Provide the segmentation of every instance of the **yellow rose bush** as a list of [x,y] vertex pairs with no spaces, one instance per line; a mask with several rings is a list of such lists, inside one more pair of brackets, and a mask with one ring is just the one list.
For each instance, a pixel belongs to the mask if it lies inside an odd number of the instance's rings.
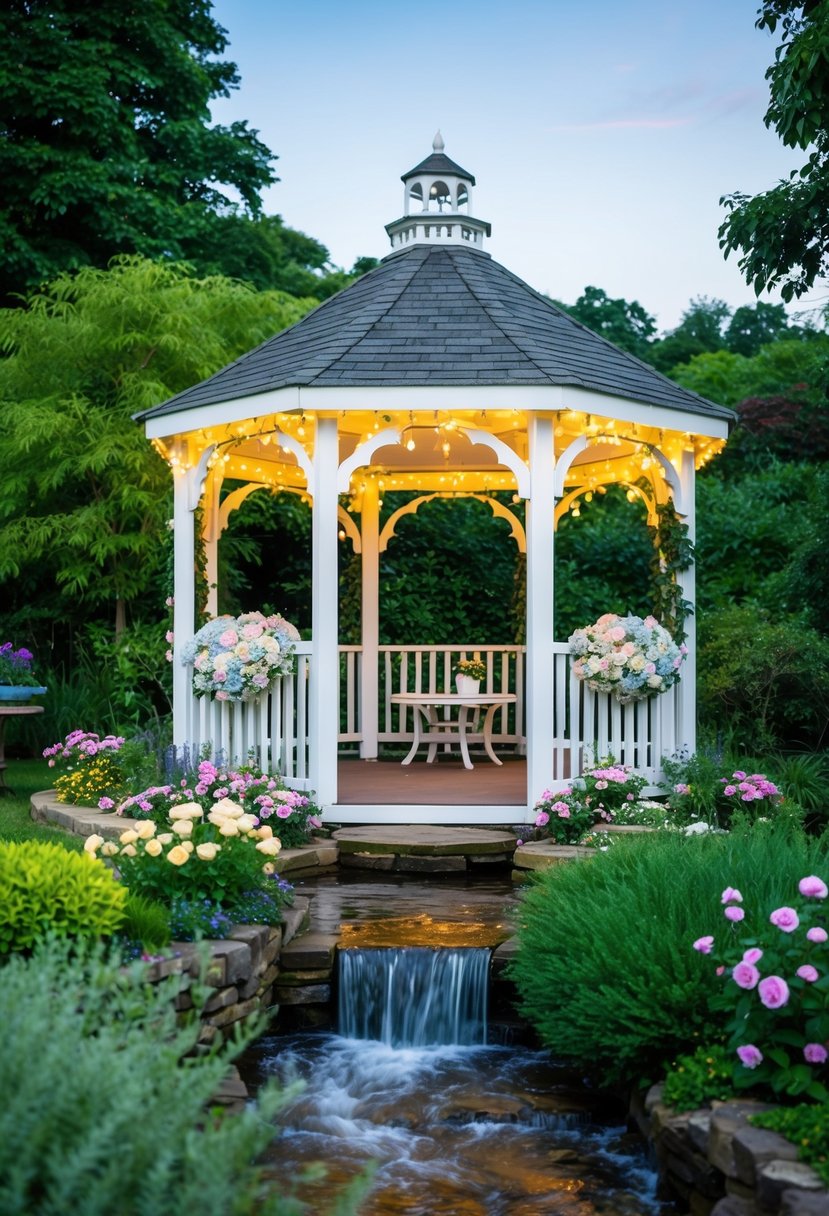
[[219,800],[207,814],[196,801],[171,807],[168,822],[159,827],[150,819],[122,832],[117,842],[106,842],[98,835],[89,836],[84,847],[88,854],[108,860],[117,870],[123,883],[135,893],[166,904],[171,910],[173,935],[181,939],[198,935],[222,936],[231,923],[279,923],[281,906],[290,901],[292,888],[277,875],[274,863],[282,846],[269,825],[258,826],[255,818],[230,798]]

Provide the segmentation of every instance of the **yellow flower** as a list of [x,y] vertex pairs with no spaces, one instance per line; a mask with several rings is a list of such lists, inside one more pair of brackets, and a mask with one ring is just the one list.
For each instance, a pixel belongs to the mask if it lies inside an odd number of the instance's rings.
[[104,838],[97,834],[93,834],[86,838],[84,845],[84,851],[91,855],[95,855],[100,847],[104,842]]
[[227,837],[234,837],[239,835],[239,829],[235,820],[231,819],[226,819],[220,824],[219,829],[220,835]]
[[110,857],[115,855],[119,852],[118,847],[113,841],[106,841],[101,848],[101,855],[103,856]]
[[151,820],[140,821],[136,829],[138,837],[143,840],[148,840],[154,836],[156,832],[156,824]]
[[193,853],[194,849],[194,845],[191,839],[183,839],[181,843],[180,847],[184,849],[189,855]]
[[137,851],[134,844],[128,842],[120,851],[121,855],[125,856],[132,857],[136,856]]
[[260,840],[255,846],[258,851],[268,856],[275,856],[281,851],[281,842],[277,837],[272,837],[264,840]]
[[232,819],[237,819],[245,813],[243,807],[237,803],[227,798],[216,801],[212,809],[212,813],[216,813]]
[[256,826],[256,820],[254,816],[246,813],[236,819],[237,826],[241,832],[247,833],[252,831]]
[[272,862],[267,862],[262,866],[263,873],[269,876],[276,872],[276,865]]
[[172,833],[162,833],[157,836],[157,840],[164,846],[165,846],[173,842],[174,837]]
[[167,855],[166,860],[176,866],[181,866],[185,864],[189,858],[189,852],[180,845],[175,845]]
[[173,821],[180,820],[190,820],[202,818],[204,814],[203,808],[198,803],[190,802],[173,807],[169,813],[169,819]]
[[132,829],[129,829],[120,834],[119,841],[122,845],[128,845],[134,843],[139,837],[138,832]]
[[273,835],[273,831],[270,825],[265,824],[260,826],[254,834],[258,836],[260,840],[270,839]]
[[193,828],[193,821],[189,819],[183,819],[177,820],[173,823],[173,832],[182,837],[188,837],[192,834]]
[[208,862],[214,860],[221,846],[211,842],[206,842],[197,846],[195,851],[198,857],[202,860]]
[[162,845],[158,838],[152,838],[146,842],[144,852],[151,857],[157,857],[162,851]]

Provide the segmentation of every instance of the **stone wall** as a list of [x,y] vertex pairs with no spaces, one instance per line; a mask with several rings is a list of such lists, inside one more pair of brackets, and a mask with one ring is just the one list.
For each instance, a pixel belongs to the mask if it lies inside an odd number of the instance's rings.
[[631,1107],[631,1117],[653,1144],[663,1186],[668,1196],[679,1201],[692,1216],[829,1216],[829,1192],[811,1167],[797,1160],[797,1146],[776,1133],[751,1126],[749,1116],[771,1107],[767,1104],[746,1100],[712,1103],[710,1108],[680,1113],[662,1104],[662,1086],[654,1086],[643,1099],[635,1098]]

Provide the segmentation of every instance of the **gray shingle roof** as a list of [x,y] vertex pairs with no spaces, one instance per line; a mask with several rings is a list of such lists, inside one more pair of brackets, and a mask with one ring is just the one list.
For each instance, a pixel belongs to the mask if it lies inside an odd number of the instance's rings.
[[442,152],[434,152],[408,172],[401,176],[401,180],[406,183],[410,178],[423,174],[432,174],[439,175],[448,174],[462,177],[475,186],[476,182],[473,175],[461,167]]
[[587,329],[486,254],[459,246],[417,245],[386,258],[379,266],[293,324],[201,383],[137,416],[146,419],[291,386],[573,386],[715,418],[732,419],[732,412],[685,389]]

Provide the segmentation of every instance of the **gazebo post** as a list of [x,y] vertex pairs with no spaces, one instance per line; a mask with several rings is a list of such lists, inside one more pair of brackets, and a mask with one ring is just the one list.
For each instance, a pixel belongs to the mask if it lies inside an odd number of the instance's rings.
[[203,538],[205,557],[205,574],[207,585],[206,612],[211,617],[218,616],[218,542],[220,533],[219,516],[219,503],[221,480],[221,474],[218,470],[218,466],[214,466],[207,478],[205,483]]
[[361,642],[360,723],[361,734],[360,753],[362,759],[373,760],[378,758],[378,658],[379,636],[379,490],[375,478],[368,478],[362,495],[361,528]]
[[177,463],[173,465],[173,484],[174,496],[173,519],[174,562],[173,649],[173,742],[177,751],[191,743],[188,727],[191,695],[190,674],[181,660],[182,648],[193,638],[195,622],[195,498],[197,502],[196,470],[186,468],[186,444],[179,441],[176,445]]
[[309,688],[310,782],[319,804],[335,804],[337,799],[337,761],[339,706],[337,506],[338,444],[337,418],[323,417],[317,419],[313,467],[312,558],[312,637],[313,647]]
[[549,417],[534,415],[528,419],[528,438],[531,496],[527,504],[527,619],[526,623],[527,665],[527,761],[528,808],[553,779],[554,737],[553,680],[554,658],[554,519],[555,503],[553,475],[555,460],[553,420]]
[[[696,585],[695,562],[688,569],[680,572],[676,578],[683,598],[690,603],[694,611],[688,615],[685,622],[687,653],[683,666],[678,692],[677,744],[688,748],[692,754],[696,748],[696,651],[697,647],[696,630]],[[688,529],[688,540],[695,544],[695,455],[693,449],[685,448],[682,453],[680,472],[680,481],[685,512],[684,521]]]

